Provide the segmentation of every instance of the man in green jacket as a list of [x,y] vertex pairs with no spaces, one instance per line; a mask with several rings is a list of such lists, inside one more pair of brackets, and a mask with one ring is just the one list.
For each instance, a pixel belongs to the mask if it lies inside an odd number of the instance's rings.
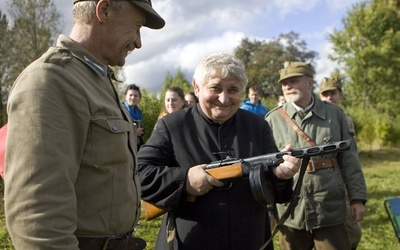
[[[279,234],[281,249],[350,249],[350,245],[345,228],[346,214],[346,189],[350,200],[352,221],[356,223],[363,219],[365,210],[364,206],[367,199],[365,180],[361,168],[354,140],[348,128],[346,114],[336,105],[322,101],[312,95],[314,71],[310,63],[299,62],[286,62],[284,68],[280,70],[280,77],[279,82],[282,86],[282,90],[287,101],[282,107],[275,108],[265,116],[271,127],[277,147],[280,148],[289,143],[295,148],[310,146],[309,142],[302,137],[308,136],[318,145],[331,142],[349,139],[353,140],[350,150],[324,157],[315,157],[311,159],[304,177],[300,194],[301,198],[295,210],[293,219],[289,217]],[[277,204],[278,211],[281,216],[288,205]],[[302,136],[300,131],[294,129],[288,120],[292,121],[304,132],[306,136]],[[284,116],[286,112],[288,121]],[[297,173],[295,180],[299,177]]]
[[5,211],[7,227],[16,249],[92,249],[142,249],[146,246],[143,240],[132,237],[133,230],[140,217],[140,183],[137,176],[136,132],[129,115],[121,104],[112,83],[113,73],[109,66],[123,66],[128,53],[142,46],[140,31],[142,26],[159,29],[166,23],[154,10],[148,0],[114,1],[107,0],[91,1],[73,0],[73,26],[70,36],[60,35],[57,41],[57,46],[51,48],[22,72],[14,84],[8,100],[8,132],[6,146],[5,175]]

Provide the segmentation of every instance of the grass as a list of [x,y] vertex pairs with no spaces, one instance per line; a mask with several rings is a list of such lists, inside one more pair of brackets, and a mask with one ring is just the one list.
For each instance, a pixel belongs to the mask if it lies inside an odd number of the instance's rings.
[[[400,172],[400,148],[378,150],[366,151],[360,151],[360,158],[365,176],[368,190],[368,202],[366,206],[366,214],[364,219],[361,224],[362,230],[362,238],[357,250],[393,250],[400,249],[400,242],[396,237],[383,205],[384,200],[390,197],[400,196],[400,186],[399,182]],[[142,217],[138,228],[136,231],[136,235],[145,239],[148,245],[146,249],[153,250],[161,219],[160,218],[151,221],[147,221]],[[0,218],[0,249],[5,249],[9,250],[13,249],[10,239],[5,228],[3,205],[1,199]],[[276,235],[274,242],[276,250],[280,250]],[[1,181],[0,186],[0,195],[3,195],[3,184]]]

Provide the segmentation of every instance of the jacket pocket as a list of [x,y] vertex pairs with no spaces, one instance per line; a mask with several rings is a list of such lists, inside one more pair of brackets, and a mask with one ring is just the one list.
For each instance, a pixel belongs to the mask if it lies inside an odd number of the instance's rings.
[[128,147],[128,139],[130,131],[132,126],[126,121],[122,119],[118,118],[100,117],[93,117],[91,120],[91,151],[92,161],[95,167],[99,167],[113,165],[119,165],[127,163],[127,159],[130,154]]

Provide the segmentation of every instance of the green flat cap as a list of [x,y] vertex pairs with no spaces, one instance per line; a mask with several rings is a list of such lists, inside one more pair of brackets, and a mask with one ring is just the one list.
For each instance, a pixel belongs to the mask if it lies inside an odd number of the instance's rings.
[[279,83],[285,79],[286,79],[297,76],[302,76],[304,75],[313,78],[314,74],[314,70],[311,65],[310,63],[300,62],[290,62],[286,61],[284,65],[284,68],[279,71],[280,73],[280,78],[278,82]]
[[[144,26],[154,29],[160,29],[164,27],[165,23],[164,19],[152,8],[151,0],[131,0],[129,1],[140,8],[145,11],[146,15],[146,22]],[[83,1],[94,1],[92,0],[73,0],[73,4]],[[120,0],[111,0],[114,1],[122,1]]]
[[326,91],[338,89],[341,91],[342,87],[342,84],[340,79],[335,77],[331,78],[324,77],[321,82],[319,86],[320,92],[321,93],[325,92]]

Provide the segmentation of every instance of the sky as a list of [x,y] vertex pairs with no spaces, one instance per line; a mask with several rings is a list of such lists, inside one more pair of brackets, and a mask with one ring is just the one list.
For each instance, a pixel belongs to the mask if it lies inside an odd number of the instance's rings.
[[[281,34],[285,34],[292,31],[299,34],[299,38],[307,43],[308,50],[313,50],[319,54],[315,65],[316,73],[315,80],[319,83],[323,77],[329,76],[337,65],[327,58],[328,54],[332,53],[331,46],[328,40],[328,35],[335,29],[339,30],[343,29],[342,19],[346,17],[348,12],[354,4],[362,2],[353,0],[255,0],[152,0],[153,7],[166,21],[165,27],[160,30],[155,30],[145,27],[141,28],[142,42],[142,48],[133,51],[126,59],[126,63],[123,68],[126,84],[134,83],[152,93],[159,93],[168,73],[174,75],[179,67],[190,83],[194,70],[198,63],[209,54],[217,52],[224,52],[233,53],[234,49],[238,46],[243,38],[268,41],[276,38]],[[62,33],[69,36],[72,20],[72,0],[53,0],[57,8],[63,15]],[[7,13],[9,0],[0,0],[0,10]]]

